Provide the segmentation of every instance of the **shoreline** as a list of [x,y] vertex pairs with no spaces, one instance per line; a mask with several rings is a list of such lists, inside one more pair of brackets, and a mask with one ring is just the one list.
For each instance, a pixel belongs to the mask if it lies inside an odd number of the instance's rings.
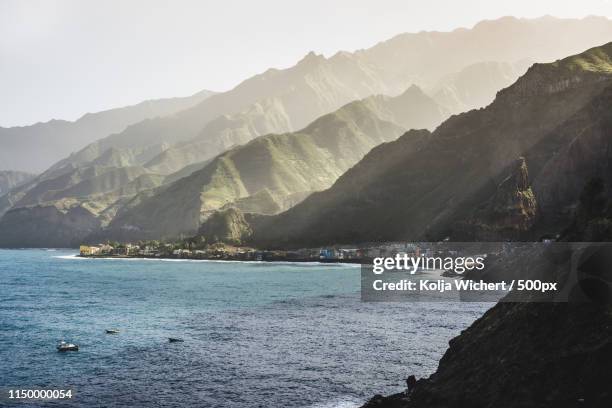
[[327,259],[323,260],[303,259],[265,259],[259,260],[227,258],[201,258],[187,257],[149,256],[101,255],[90,255],[84,256],[77,253],[69,257],[77,259],[94,259],[117,260],[148,260],[171,261],[183,261],[206,262],[227,262],[263,264],[267,263],[272,264],[305,264],[322,265],[333,264],[351,266],[359,266],[367,262],[367,259]]

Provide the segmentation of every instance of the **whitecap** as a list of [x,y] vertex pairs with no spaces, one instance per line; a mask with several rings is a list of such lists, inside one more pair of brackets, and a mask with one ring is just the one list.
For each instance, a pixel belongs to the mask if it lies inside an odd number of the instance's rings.
[[306,408],[355,408],[360,407],[365,402],[354,399],[350,398],[343,398],[337,400],[310,405]]

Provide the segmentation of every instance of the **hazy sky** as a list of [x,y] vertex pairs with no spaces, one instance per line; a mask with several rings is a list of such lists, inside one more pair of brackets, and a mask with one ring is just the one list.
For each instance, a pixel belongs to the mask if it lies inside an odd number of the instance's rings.
[[560,17],[583,17],[587,15],[612,16],[612,2],[608,0],[482,0],[429,0],[421,1],[399,0],[186,0],[130,0],[108,1],[0,0],[0,126],[24,125],[53,118],[74,120],[85,113],[136,103],[144,99],[188,95],[203,89],[221,91],[229,89],[248,77],[272,67],[282,68],[292,65],[310,50],[329,56],[338,51],[365,48],[399,33],[426,30],[451,30],[458,27],[471,27],[478,21],[502,16],[535,17],[548,14]]

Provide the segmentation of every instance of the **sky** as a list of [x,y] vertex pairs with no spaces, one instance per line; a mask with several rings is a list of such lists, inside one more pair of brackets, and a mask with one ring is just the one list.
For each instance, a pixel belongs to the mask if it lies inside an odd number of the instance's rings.
[[148,99],[189,95],[204,89],[223,91],[230,89],[245,79],[271,67],[280,68],[291,66],[311,50],[329,57],[339,50],[351,51],[369,47],[400,33],[427,30],[449,31],[459,27],[471,27],[479,21],[509,15],[520,17],[538,17],[544,15],[580,18],[591,14],[612,17],[612,0],[483,0],[232,0],[0,0],[0,126],[20,126],[53,119],[75,120],[83,114],[136,103]]

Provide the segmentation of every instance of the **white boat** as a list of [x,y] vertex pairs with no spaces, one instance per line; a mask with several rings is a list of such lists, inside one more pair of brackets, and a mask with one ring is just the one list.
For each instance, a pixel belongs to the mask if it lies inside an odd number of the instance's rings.
[[117,329],[107,329],[106,332],[108,334],[118,334],[119,332],[119,330]]
[[59,341],[61,342],[57,345],[57,349],[59,352],[74,351],[78,351],[79,349],[78,345],[76,345],[72,343],[67,343],[64,341]]

